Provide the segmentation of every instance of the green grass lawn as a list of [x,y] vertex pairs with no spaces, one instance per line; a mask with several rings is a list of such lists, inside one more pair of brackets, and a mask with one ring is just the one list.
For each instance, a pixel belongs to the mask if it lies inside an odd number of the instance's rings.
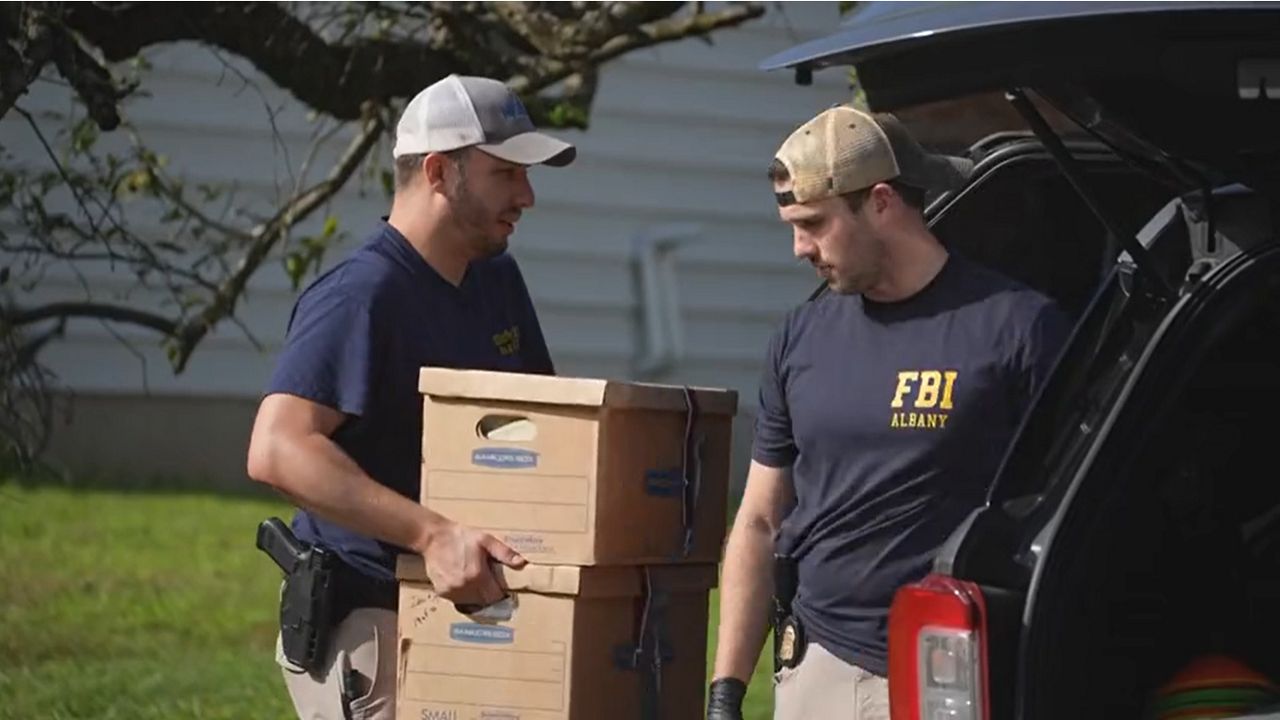
[[[289,507],[271,500],[149,489],[145,492],[21,484],[0,479],[0,720],[69,720],[286,719],[294,716],[273,659],[278,574],[253,544],[257,523],[272,514],[288,517]],[[762,658],[749,692],[747,720],[763,720],[771,715],[771,686],[767,658]],[[712,599],[711,642],[716,624]]]

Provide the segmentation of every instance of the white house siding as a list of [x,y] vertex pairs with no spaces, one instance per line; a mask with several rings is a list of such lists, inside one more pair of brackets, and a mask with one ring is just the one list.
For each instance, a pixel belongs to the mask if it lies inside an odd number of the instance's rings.
[[[790,74],[760,72],[756,64],[771,53],[832,31],[839,18],[834,2],[770,4],[765,19],[715,35],[713,46],[695,39],[630,55],[605,67],[588,132],[561,132],[579,146],[579,160],[567,170],[540,168],[533,173],[538,205],[525,215],[511,245],[524,270],[561,374],[635,379],[635,362],[645,349],[633,260],[633,237],[658,225],[691,222],[701,227],[695,241],[677,250],[674,262],[685,353],[668,371],[647,379],[734,388],[741,394],[735,476],[741,478],[756,400],[756,386],[765,342],[781,316],[816,285],[812,271],[792,260],[789,233],[777,220],[764,172],[773,150],[790,129],[822,107],[848,98],[843,72],[819,72],[812,87],[796,86]],[[78,398],[70,424],[60,425],[53,454],[71,466],[201,474],[235,483],[243,480],[243,450],[254,403],[280,345],[294,294],[278,263],[270,263],[255,277],[236,314],[261,345],[258,349],[233,323],[225,322],[201,344],[184,374],[174,377],[153,335],[139,329],[82,321],[71,323],[66,339],[49,349],[44,359]],[[206,49],[187,44],[156,50],[146,84],[152,97],[130,101],[127,112],[147,140],[191,183],[232,183],[262,211],[292,182],[285,154],[271,136],[265,107],[284,108],[274,119],[295,169],[305,155],[313,128],[295,103],[242,62],[225,64]],[[368,182],[362,195],[355,182],[297,233],[317,232],[326,214],[336,215],[354,243],[388,206],[377,182]],[[39,158],[40,150],[28,128],[11,113],[0,125],[0,143],[21,158]],[[77,276],[65,268],[52,270],[23,302],[82,295]],[[86,273],[94,298],[105,300],[133,286],[130,278],[104,267]],[[66,89],[44,83],[20,102],[29,111],[67,108]],[[316,161],[310,179],[321,176],[342,145],[341,137]],[[326,258],[331,263],[347,251],[337,247]],[[376,150],[389,160],[389,145]]]

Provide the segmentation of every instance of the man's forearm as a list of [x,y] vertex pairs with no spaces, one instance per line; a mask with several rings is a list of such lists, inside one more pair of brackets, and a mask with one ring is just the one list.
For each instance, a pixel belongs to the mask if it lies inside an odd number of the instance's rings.
[[267,482],[305,509],[349,529],[420,553],[424,551],[432,531],[447,521],[436,513],[368,477],[358,465],[326,436],[316,434],[298,438],[276,439],[267,450],[265,477],[254,478]]
[[771,531],[763,524],[746,522],[732,531],[726,550],[720,597],[720,622],[714,672],[714,678],[733,677],[749,682],[763,646],[768,623],[768,615],[773,588],[773,543]]

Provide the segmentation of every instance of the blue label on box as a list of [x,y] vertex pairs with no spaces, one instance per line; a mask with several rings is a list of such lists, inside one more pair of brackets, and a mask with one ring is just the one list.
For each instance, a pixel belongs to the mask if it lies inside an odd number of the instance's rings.
[[511,644],[514,639],[514,629],[506,627],[476,623],[455,623],[450,626],[450,637],[453,641],[481,644]]
[[472,464],[480,466],[502,469],[509,469],[532,468],[537,466],[538,454],[534,452],[517,448],[501,448],[490,447],[475,449],[472,454]]

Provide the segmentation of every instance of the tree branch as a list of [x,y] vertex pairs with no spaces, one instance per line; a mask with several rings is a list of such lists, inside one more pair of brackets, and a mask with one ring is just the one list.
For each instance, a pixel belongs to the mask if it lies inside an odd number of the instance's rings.
[[565,128],[587,129],[589,124],[590,110],[598,85],[598,74],[593,66],[589,69],[570,76],[564,80],[564,93],[557,98],[546,98],[536,95],[525,101],[527,111],[536,124]]
[[508,27],[540,54],[548,57],[567,58],[582,54],[575,43],[565,41],[571,39],[557,16],[537,3],[523,2],[499,2],[492,6],[493,10]]
[[[52,147],[34,117],[21,107],[15,107],[16,111],[23,117],[36,136],[50,161],[55,167],[67,188],[71,191],[76,203],[84,214],[95,236],[102,238],[104,244],[108,249],[112,249],[107,239],[108,235],[102,232],[91,211],[88,202],[82,195],[71,178],[69,173],[56,152]],[[98,205],[103,211],[105,217],[112,222],[114,228],[122,234],[127,236],[127,232],[116,221],[99,201]]]
[[66,318],[62,317],[56,325],[40,335],[27,341],[16,350],[12,359],[5,368],[6,374],[24,371],[32,367],[38,354],[48,343],[63,336],[65,329]]
[[221,234],[230,239],[240,242],[246,242],[252,240],[252,236],[245,232],[208,217],[205,213],[188,202],[181,190],[174,186],[162,173],[159,168],[149,165],[148,169],[151,175],[151,180],[158,193],[197,222]]
[[381,102],[411,96],[427,85],[453,72],[472,72],[476,69],[461,56],[419,41],[357,40],[348,45],[330,45],[290,11],[288,4],[255,2],[237,3],[77,3],[67,6],[67,22],[102,52],[108,61],[127,60],[151,45],[184,40],[198,40],[245,58],[308,106],[342,120],[358,120],[365,100]]
[[0,320],[12,327],[19,327],[46,320],[55,319],[88,318],[130,323],[151,329],[164,335],[170,335],[175,332],[178,326],[176,322],[161,316],[132,308],[91,302],[55,302],[32,308],[7,310],[0,308]]
[[270,232],[273,225],[292,225],[303,220],[341,188],[360,164],[386,128],[385,109],[381,107],[367,107],[362,129],[352,142],[326,178],[308,189],[296,195],[264,226],[255,230],[254,234],[259,236]]
[[751,4],[733,6],[715,13],[702,13],[650,23],[607,38],[601,38],[591,46],[597,48],[579,63],[569,63],[553,58],[544,58],[528,73],[511,79],[508,84],[513,90],[521,94],[531,93],[568,77],[576,72],[579,66],[597,66],[622,55],[639,49],[683,38],[707,35],[716,30],[737,25],[760,16],[765,12],[763,7]]
[[13,4],[0,13],[0,29],[4,39],[0,39],[0,117],[4,116],[37,78],[48,63],[52,62],[84,102],[93,120],[104,130],[112,130],[120,124],[117,102],[133,88],[120,89],[116,87],[109,71],[83,48],[74,33],[68,31],[65,21],[66,8],[57,3],[23,2]]
[[688,37],[704,36],[722,28],[734,26],[763,15],[765,8],[755,5],[739,5],[714,13],[698,13],[685,18],[665,20],[639,27],[635,31],[614,37],[589,56],[588,60],[595,64],[601,64],[637,49]]
[[368,107],[362,128],[325,179],[296,195],[278,211],[276,215],[253,231],[254,241],[234,271],[224,282],[206,308],[197,315],[186,320],[173,333],[170,358],[176,374],[182,372],[196,346],[218,321],[234,313],[235,306],[248,281],[271,251],[287,234],[292,227],[302,221],[340,190],[368,154],[386,128],[385,109],[380,107]]
[[[87,199],[76,187],[64,165],[48,142],[33,116],[21,107],[15,107],[16,111],[22,115],[36,135],[50,160],[54,165],[85,216],[94,234],[108,251],[113,253],[117,252],[110,242],[110,233],[104,233],[95,220]],[[96,194],[89,194],[89,198],[101,209],[103,217],[108,221],[112,229],[130,245],[137,249],[138,253],[146,258],[145,262],[134,261],[139,265],[148,266],[162,273],[171,295],[177,299],[181,294],[181,289],[173,280],[173,276],[180,273],[164,272],[169,266],[162,262],[150,245],[140,241],[129,232],[112,214],[108,206],[103,204]],[[88,294],[88,284],[84,277],[77,271],[78,277]]]
[[0,415],[0,452],[7,452],[24,466],[30,463],[43,452],[50,434],[53,417],[54,400],[48,389],[46,381],[48,374],[36,361],[39,352],[51,341],[61,336],[65,325],[63,320],[56,325],[33,339],[26,340],[23,334],[15,328],[0,327],[0,406],[4,408]]
[[43,11],[36,9],[29,9],[22,4],[5,8],[5,34],[17,41],[17,46],[10,44],[8,39],[0,40],[0,117],[5,116],[53,57],[54,49],[54,32]]
[[[394,40],[358,38],[346,43],[329,43],[281,3],[194,3],[76,3],[67,6],[67,23],[102,51],[108,62],[130,58],[149,45],[195,39],[243,57],[309,107],[341,120],[359,120],[363,103],[407,98],[450,73],[478,74],[505,79],[528,103],[534,94],[553,83],[632,50],[734,26],[764,14],[764,7],[750,4],[732,6],[720,11],[668,19],[682,3],[620,3],[586,7],[581,23],[549,16],[571,10],[534,10],[500,3],[481,8],[469,2],[463,8],[434,5],[425,37]],[[545,34],[552,33],[563,45],[543,55],[528,49],[551,48]],[[503,21],[492,18],[488,13],[501,14]]]
[[[585,27],[593,28],[598,36],[611,37],[626,30],[664,19],[674,14],[685,5],[681,2],[615,2],[593,5],[583,17]],[[695,13],[701,12],[695,8]]]
[[[32,256],[42,256],[72,262],[93,262],[124,263],[147,268],[156,272],[179,277],[210,290],[216,290],[216,286],[195,271],[159,264],[150,258],[145,260],[135,256],[124,255],[114,251],[104,252],[81,251],[77,249],[62,250],[51,245],[22,243],[15,244],[0,240],[0,250],[15,254],[24,254]],[[77,227],[76,232],[83,232]]]
[[114,130],[121,122],[117,103],[130,89],[117,89],[108,70],[82,48],[76,38],[63,28],[58,28],[53,45],[53,59],[60,73],[71,85],[84,102],[90,116],[103,131]]

